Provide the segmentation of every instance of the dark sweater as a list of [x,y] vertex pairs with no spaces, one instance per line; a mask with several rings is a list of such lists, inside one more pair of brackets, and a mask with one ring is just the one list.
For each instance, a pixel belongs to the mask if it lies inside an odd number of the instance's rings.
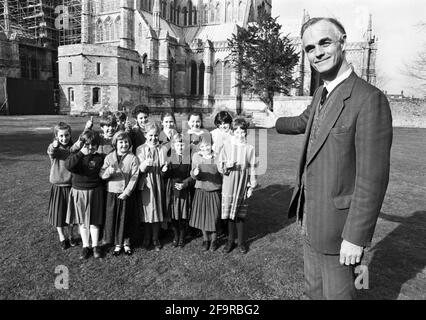
[[65,162],[65,166],[72,174],[72,188],[82,190],[93,189],[102,185],[102,180],[99,175],[100,170],[103,164],[103,156],[97,153],[93,154],[85,155],[80,151],[70,155]]

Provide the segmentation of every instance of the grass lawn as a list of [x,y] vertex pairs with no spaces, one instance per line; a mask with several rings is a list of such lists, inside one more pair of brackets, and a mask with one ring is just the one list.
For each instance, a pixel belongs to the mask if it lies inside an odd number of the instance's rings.
[[[216,253],[202,253],[201,238],[192,239],[183,249],[172,248],[170,235],[163,240],[164,249],[159,252],[146,251],[136,245],[134,256],[112,257],[109,253],[101,260],[90,259],[86,261],[79,261],[80,248],[60,249],[56,230],[45,221],[50,189],[49,178],[50,163],[45,149],[53,137],[50,128],[61,119],[69,122],[74,130],[74,138],[82,130],[86,118],[49,116],[0,117],[0,257],[0,299],[303,299],[303,270],[302,247],[298,226],[287,219],[287,208],[290,198],[303,136],[278,135],[274,130],[268,131],[268,165],[266,174],[259,177],[260,187],[250,200],[248,227],[249,252],[244,256],[236,250],[225,256],[220,248]],[[371,248],[366,252],[364,263],[369,267],[369,289],[360,291],[360,299],[426,299],[426,199],[426,164],[426,129],[394,128],[390,182]],[[59,265],[67,266],[70,278],[68,291],[55,289],[55,268]],[[207,127],[212,119],[206,119]]]

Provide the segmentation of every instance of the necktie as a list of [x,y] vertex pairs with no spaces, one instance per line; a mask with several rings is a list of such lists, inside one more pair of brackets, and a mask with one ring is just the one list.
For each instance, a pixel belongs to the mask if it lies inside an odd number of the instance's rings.
[[320,106],[321,108],[324,104],[326,100],[328,92],[326,88],[324,87],[322,91],[322,93],[320,102]]

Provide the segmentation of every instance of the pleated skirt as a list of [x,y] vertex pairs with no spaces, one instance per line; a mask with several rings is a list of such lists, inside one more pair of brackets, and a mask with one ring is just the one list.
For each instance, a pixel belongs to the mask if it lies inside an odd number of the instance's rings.
[[104,207],[104,189],[102,185],[94,189],[82,190],[71,188],[67,212],[67,216],[66,221],[69,224],[84,224],[87,228],[91,225],[103,225],[105,216]]
[[196,188],[193,201],[191,217],[188,224],[192,227],[202,230],[202,231],[215,232],[218,230],[219,224],[221,205],[221,190],[213,191],[207,191]]
[[47,216],[48,223],[55,227],[63,227],[67,226],[66,220],[68,203],[71,187],[69,186],[58,186],[53,184],[51,188],[49,203],[48,208],[48,218]]
[[133,237],[137,228],[139,223],[138,214],[134,209],[134,197],[130,195],[126,200],[122,200],[117,197],[121,194],[106,192],[106,199],[105,221],[104,230],[104,237],[103,239],[105,243],[119,245],[123,245],[125,240]]

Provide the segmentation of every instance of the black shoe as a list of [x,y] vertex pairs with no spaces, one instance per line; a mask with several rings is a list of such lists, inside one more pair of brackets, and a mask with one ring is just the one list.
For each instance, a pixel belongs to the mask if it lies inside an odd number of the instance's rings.
[[94,248],[93,246],[93,254],[94,258],[96,258],[97,259],[102,257],[102,252],[100,247],[99,246],[95,246]]
[[150,245],[150,241],[148,240],[144,240],[142,243],[142,248],[146,250],[149,250]]
[[69,248],[70,246],[69,242],[68,240],[64,240],[60,242],[60,247],[61,245],[62,250],[65,250]]
[[119,256],[121,254],[122,250],[122,248],[120,247],[115,247],[115,248],[112,253],[113,256]]
[[247,244],[242,244],[237,247],[239,247],[239,251],[243,254],[246,254],[248,250],[247,246],[245,245]]
[[235,245],[234,242],[227,242],[227,243],[223,249],[224,254],[225,253],[229,253],[233,250]]
[[173,247],[176,247],[174,248],[178,247],[179,243],[179,239],[178,238],[174,238],[172,243]]
[[203,241],[202,244],[203,251],[208,251],[210,247],[210,241],[206,240],[208,241]]
[[161,250],[162,248],[160,241],[156,240],[157,241],[153,241],[153,246],[154,244],[155,251],[157,251],[157,252]]
[[131,255],[133,254],[133,251],[130,246],[126,245],[124,247],[124,252],[125,254],[130,256]]
[[218,248],[218,243],[215,239],[215,241],[212,241],[210,245],[210,251],[216,251]]
[[179,239],[178,245],[181,249],[182,248],[185,246],[185,241],[182,237],[181,239]]
[[78,244],[78,240],[73,238],[72,237],[69,241],[70,246],[73,247],[77,246]]
[[91,253],[89,248],[87,247],[83,247],[82,251],[81,252],[80,259],[87,259],[89,258]]

